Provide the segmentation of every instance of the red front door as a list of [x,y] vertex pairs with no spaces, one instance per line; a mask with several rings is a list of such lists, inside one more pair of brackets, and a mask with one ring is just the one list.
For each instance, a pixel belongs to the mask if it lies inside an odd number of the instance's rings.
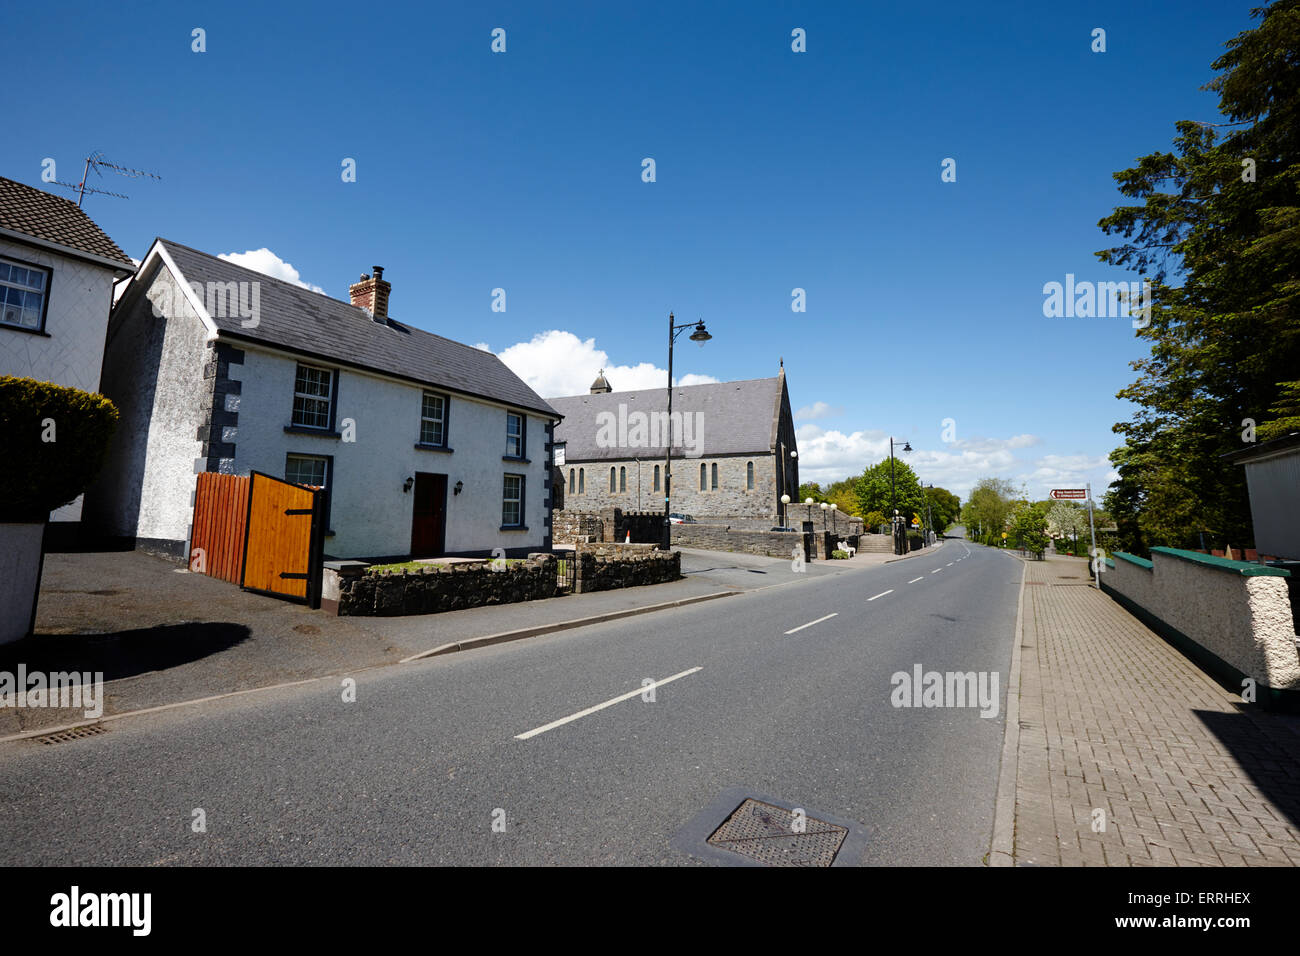
[[411,545],[411,556],[415,558],[440,556],[445,548],[445,529],[447,476],[442,474],[417,473],[415,477]]

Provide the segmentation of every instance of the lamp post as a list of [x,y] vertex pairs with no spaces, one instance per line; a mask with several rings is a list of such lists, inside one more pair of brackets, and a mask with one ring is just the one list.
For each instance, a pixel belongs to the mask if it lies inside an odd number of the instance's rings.
[[[785,442],[778,442],[778,456],[780,460],[780,471],[777,489],[778,495],[787,494],[791,485],[789,464],[798,458],[797,450],[790,450],[787,454]],[[797,482],[794,482],[796,493],[797,491]]]
[[667,428],[668,434],[666,439],[664,489],[664,521],[662,543],[663,550],[667,551],[671,549],[671,526],[670,519],[672,440],[672,420],[671,416],[673,395],[673,351],[676,338],[684,330],[693,326],[694,330],[689,339],[698,342],[701,346],[712,338],[705,328],[702,319],[694,323],[674,324],[674,314],[670,312],[668,325],[669,337],[667,397]]
[[932,483],[928,486],[923,484],[922,487],[925,500],[926,525],[927,543],[929,543],[930,537],[933,533],[933,526],[932,515],[928,495],[928,490],[933,488]]
[[782,505],[781,514],[781,527],[787,527],[787,520],[788,506],[791,500],[789,494],[782,494],[780,500]]
[[[893,530],[894,538],[895,554],[903,554],[901,539],[905,541],[905,536],[900,536],[898,524],[898,510],[897,506],[894,461],[894,440],[891,435],[890,443],[891,487],[891,506],[894,512],[894,525]],[[902,450],[906,452],[912,451],[910,444],[906,441]]]
[[812,506],[814,503],[813,497],[807,497],[804,502],[807,507],[808,511],[808,521],[811,525],[813,519],[812,516]]
[[822,512],[823,520],[823,531],[827,530],[826,529],[826,514],[830,506],[825,502],[820,503],[820,508]]
[[837,504],[831,503],[830,508],[832,519],[832,530],[837,533],[836,512],[837,514]]

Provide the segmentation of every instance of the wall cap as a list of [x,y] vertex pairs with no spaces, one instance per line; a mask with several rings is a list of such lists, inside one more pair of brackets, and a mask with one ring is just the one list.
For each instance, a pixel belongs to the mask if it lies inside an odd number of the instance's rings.
[[1249,562],[1237,561],[1205,554],[1199,552],[1158,546],[1151,549],[1153,556],[1158,553],[1215,569],[1244,576],[1267,576],[1290,577],[1290,572],[1287,570]]

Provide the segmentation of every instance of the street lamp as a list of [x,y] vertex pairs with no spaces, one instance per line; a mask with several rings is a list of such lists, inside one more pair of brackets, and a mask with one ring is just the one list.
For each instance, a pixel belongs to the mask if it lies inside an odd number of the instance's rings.
[[837,511],[837,504],[833,503],[830,505],[830,509],[832,518],[832,530],[837,532],[837,527],[836,520],[835,516]]
[[787,526],[787,518],[788,506],[791,500],[789,494],[782,494],[780,500],[782,505],[781,524],[782,528]]
[[830,507],[827,502],[823,502],[819,505],[823,515],[823,531],[825,531],[826,519],[826,513]]
[[672,440],[671,418],[673,394],[673,352],[675,340],[685,328],[695,328],[689,339],[702,345],[713,337],[708,333],[702,320],[695,323],[674,324],[674,314],[670,312],[668,325],[669,337],[667,395],[668,431],[665,456],[664,511],[664,521],[662,541],[663,550],[667,551],[671,550],[671,526],[670,519]]
[[812,506],[814,503],[813,497],[807,497],[804,502],[807,507],[808,511],[808,521],[811,525],[812,519]]
[[[898,512],[896,494],[894,463],[894,440],[891,435],[890,440],[891,488],[891,506],[894,512],[894,538],[895,554],[903,554],[901,541],[906,539],[900,535],[898,524]],[[905,442],[902,452],[912,452],[910,443]]]

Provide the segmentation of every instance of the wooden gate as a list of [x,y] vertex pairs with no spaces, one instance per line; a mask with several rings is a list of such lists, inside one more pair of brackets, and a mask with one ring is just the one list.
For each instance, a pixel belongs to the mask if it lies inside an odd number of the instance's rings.
[[189,560],[190,570],[216,577],[234,584],[240,584],[243,565],[249,486],[250,478],[227,474],[199,473],[197,481]]
[[318,489],[292,484],[259,472],[252,472],[250,476],[241,585],[244,589],[308,603],[313,608],[319,607],[323,532],[321,517],[322,492]]

